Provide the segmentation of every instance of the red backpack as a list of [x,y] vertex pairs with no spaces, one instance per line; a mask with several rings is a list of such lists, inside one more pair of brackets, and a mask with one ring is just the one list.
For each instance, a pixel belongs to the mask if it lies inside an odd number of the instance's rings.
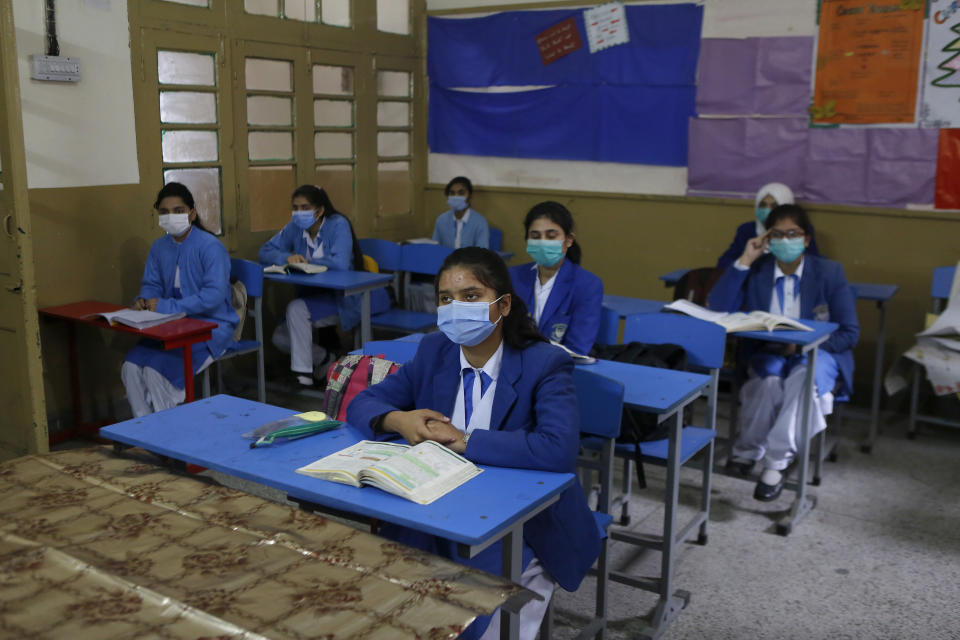
[[379,356],[347,355],[336,361],[328,371],[323,410],[329,417],[346,422],[346,411],[349,404],[356,395],[368,387],[378,383],[389,375],[399,369],[400,365]]

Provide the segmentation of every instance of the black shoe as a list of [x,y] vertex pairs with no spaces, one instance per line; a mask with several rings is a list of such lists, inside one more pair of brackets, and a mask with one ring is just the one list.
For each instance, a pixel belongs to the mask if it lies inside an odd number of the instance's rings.
[[763,483],[762,480],[758,481],[754,493],[754,498],[759,501],[768,502],[776,500],[780,495],[784,486],[786,476],[786,472],[781,472],[781,478],[776,484],[770,485]]
[[289,379],[290,388],[298,390],[307,389],[313,389],[317,388],[316,381],[310,374],[303,373],[291,372]]
[[743,462],[735,460],[733,457],[728,457],[726,464],[726,468],[728,472],[736,474],[745,477],[750,475],[755,465],[755,461],[747,461]]

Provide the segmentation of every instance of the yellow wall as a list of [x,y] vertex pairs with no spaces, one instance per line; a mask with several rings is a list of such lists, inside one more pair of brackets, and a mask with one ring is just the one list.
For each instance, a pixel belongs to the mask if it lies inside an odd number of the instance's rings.
[[[671,292],[656,277],[678,268],[712,266],[733,238],[735,227],[751,217],[751,202],[692,198],[626,196],[479,187],[471,203],[494,226],[504,230],[504,248],[517,254],[511,265],[528,260],[523,250],[522,220],[531,206],[547,198],[561,202],[574,213],[577,237],[584,251],[583,266],[603,278],[606,293],[669,301]],[[888,337],[886,363],[913,344],[913,334],[921,328],[924,313],[928,308],[932,268],[955,264],[959,258],[960,217],[956,214],[813,205],[809,209],[822,253],[843,263],[850,281],[900,284],[901,289],[889,305],[887,317]],[[856,351],[856,404],[869,405],[876,341],[877,315],[874,303],[858,302],[857,309],[861,325],[861,339]],[[425,210],[438,214],[446,209],[442,184],[428,185]],[[428,231],[434,220],[430,216],[421,231]],[[893,406],[900,407],[902,395]]]

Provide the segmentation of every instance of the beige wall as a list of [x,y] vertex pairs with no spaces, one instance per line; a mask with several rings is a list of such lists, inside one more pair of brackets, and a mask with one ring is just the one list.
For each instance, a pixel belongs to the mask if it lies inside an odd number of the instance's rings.
[[[669,301],[671,293],[656,277],[677,268],[711,266],[732,240],[736,226],[751,218],[751,204],[742,201],[608,195],[477,187],[472,205],[487,218],[491,225],[504,230],[504,248],[517,254],[511,264],[528,261],[523,248],[522,219],[532,205],[547,199],[560,201],[573,212],[584,255],[583,266],[603,278],[606,293]],[[928,305],[932,268],[955,264],[960,258],[960,217],[953,213],[926,213],[819,205],[809,207],[822,253],[843,263],[850,281],[900,284],[901,289],[889,305],[887,361],[913,344],[913,334],[920,329]],[[862,337],[855,353],[857,392],[853,402],[868,405],[873,369],[877,316],[874,304],[860,301],[857,306]],[[427,188],[426,209],[433,212],[420,232],[429,231],[436,215],[446,209],[442,185],[432,184]],[[899,406],[903,395],[891,406]]]
[[78,83],[48,82],[30,79],[29,55],[46,53],[43,2],[32,0],[13,0],[14,9],[25,145],[29,188],[40,188],[139,183],[139,177],[135,131],[127,7],[124,0],[102,3],[88,3],[77,0],[56,3],[60,55],[80,59],[82,80]]

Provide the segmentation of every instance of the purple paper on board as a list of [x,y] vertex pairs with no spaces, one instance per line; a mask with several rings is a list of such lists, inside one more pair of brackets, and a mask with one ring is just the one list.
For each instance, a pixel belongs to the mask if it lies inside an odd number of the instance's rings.
[[785,115],[790,114],[805,115],[811,102],[811,73],[814,51],[814,39],[810,37],[777,37],[773,38],[756,38],[757,46],[756,89],[754,93],[754,106],[757,114],[768,114]]
[[868,201],[867,181],[868,129],[809,129],[809,151],[806,161],[805,179],[802,190],[810,200],[838,203],[864,203]]
[[688,165],[688,186],[691,191],[755,192],[763,184],[776,181],[792,185],[802,184],[807,148],[807,117],[801,118],[781,118],[691,119]]
[[933,203],[934,195],[939,132],[933,129],[909,128],[898,129],[870,129],[870,160],[867,180],[870,202],[883,205],[904,205],[910,203]]
[[744,39],[706,38],[701,41],[701,46],[698,70],[696,110],[697,114],[743,115],[752,113],[753,105],[752,94],[755,86],[756,40],[751,38]]
[[697,114],[712,115],[805,115],[810,102],[810,79],[813,51],[813,37],[772,37],[735,39],[706,38],[701,41],[698,77]]
[[933,199],[937,151],[937,131],[912,128],[898,128],[810,129],[809,154],[803,191],[812,200],[838,203],[901,206],[911,203],[931,203]]

